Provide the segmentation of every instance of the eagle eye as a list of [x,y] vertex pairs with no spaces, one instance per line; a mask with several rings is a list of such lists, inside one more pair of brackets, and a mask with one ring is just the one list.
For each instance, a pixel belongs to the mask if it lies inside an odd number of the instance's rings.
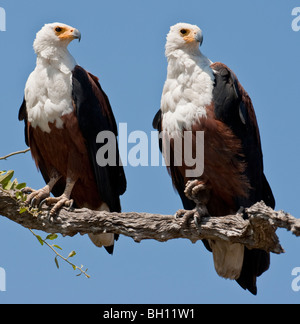
[[61,32],[62,30],[62,28],[60,27],[56,27],[55,30],[57,32]]
[[185,29],[181,29],[180,32],[182,35],[185,35],[189,32]]

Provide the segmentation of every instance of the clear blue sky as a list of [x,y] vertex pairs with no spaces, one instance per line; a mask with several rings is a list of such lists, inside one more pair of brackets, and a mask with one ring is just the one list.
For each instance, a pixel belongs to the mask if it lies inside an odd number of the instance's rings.
[[[299,53],[300,49],[300,32],[292,31],[292,9],[300,5],[298,1],[222,0],[192,0],[185,2],[176,0],[128,1],[115,0],[107,1],[68,1],[7,0],[0,3],[6,12],[6,32],[0,32],[0,111],[0,156],[25,148],[22,123],[17,120],[18,109],[22,101],[24,86],[28,76],[35,66],[35,55],[31,46],[36,32],[46,23],[58,21],[74,26],[81,31],[82,40],[71,44],[69,49],[79,64],[99,77],[103,88],[109,96],[117,121],[128,123],[128,131],[141,130],[150,135],[152,119],[160,104],[161,91],[165,80],[167,63],[164,54],[165,38],[170,26],[178,22],[189,22],[202,28],[204,36],[202,51],[213,61],[220,61],[232,68],[253,100],[260,128],[264,155],[265,171],[273,190],[277,203],[276,207],[299,217],[299,188],[300,142],[299,129],[300,109],[299,105],[300,75]],[[283,255],[271,255],[271,269],[258,279],[258,296],[254,297],[240,288],[235,281],[219,278],[213,267],[212,256],[203,246],[201,242],[194,244],[186,240],[175,240],[164,243],[147,241],[137,244],[131,238],[121,237],[117,243],[112,257],[104,249],[95,248],[86,236],[76,236],[72,238],[59,238],[56,243],[63,247],[66,256],[71,250],[77,250],[73,262],[88,267],[91,278],[77,277],[71,267],[60,261],[60,270],[56,268],[52,252],[38,243],[28,230],[0,216],[0,266],[7,271],[7,292],[0,292],[0,303],[220,303],[299,303],[300,293],[291,289],[293,267],[300,267],[299,239],[284,230],[278,231],[281,242],[286,251]],[[123,210],[172,214],[182,206],[180,200],[172,188],[170,179],[164,167],[125,167],[129,187],[122,198]],[[43,179],[37,171],[29,153],[0,162],[0,169],[13,169],[18,180],[36,188],[44,186]]]

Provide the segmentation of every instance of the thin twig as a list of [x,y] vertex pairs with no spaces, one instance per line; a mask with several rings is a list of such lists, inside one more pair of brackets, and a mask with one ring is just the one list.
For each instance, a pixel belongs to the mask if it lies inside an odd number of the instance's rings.
[[46,240],[43,239],[39,236],[34,233],[33,230],[29,229],[30,232],[41,242],[41,241],[51,249],[56,255],[56,256],[60,258],[72,266],[74,270],[78,270],[77,269],[83,274],[87,277],[85,278],[90,278],[90,276],[86,273],[87,269],[85,270],[77,266],[69,261],[68,258],[66,258],[56,251],[53,246],[49,244]]
[[30,148],[24,150],[11,153],[3,157],[0,157],[0,160],[5,160],[10,157],[18,154],[24,154],[28,152],[29,150],[30,152]]

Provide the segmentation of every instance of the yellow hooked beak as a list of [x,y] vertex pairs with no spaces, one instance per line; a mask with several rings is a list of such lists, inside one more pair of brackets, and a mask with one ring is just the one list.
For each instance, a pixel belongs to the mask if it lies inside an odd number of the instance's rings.
[[77,39],[80,41],[81,39],[81,33],[77,29],[72,27],[60,26],[59,25],[54,28],[55,35],[56,34],[60,40],[67,41],[71,42],[72,40]]
[[203,39],[202,31],[201,30],[199,31],[190,31],[187,36],[184,36],[183,38],[187,43],[198,42],[199,42],[201,46]]

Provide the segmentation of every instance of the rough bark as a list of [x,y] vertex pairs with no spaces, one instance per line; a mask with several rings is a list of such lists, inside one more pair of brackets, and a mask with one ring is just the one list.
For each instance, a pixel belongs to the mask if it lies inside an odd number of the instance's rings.
[[296,236],[300,236],[300,220],[283,211],[275,211],[261,202],[257,203],[251,207],[244,210],[244,215],[249,218],[244,220],[243,215],[239,213],[222,217],[202,217],[198,228],[193,219],[184,217],[177,219],[172,215],[165,215],[133,212],[113,213],[94,211],[85,208],[69,210],[64,207],[55,218],[49,219],[49,208],[43,208],[39,213],[25,210],[22,202],[15,197],[16,191],[7,191],[0,188],[0,215],[5,217],[27,228],[39,230],[49,233],[60,233],[65,236],[73,236],[78,233],[83,234],[92,233],[96,234],[106,232],[121,234],[132,238],[137,242],[147,239],[152,239],[163,242],[171,239],[184,238],[194,242],[204,239],[224,240],[236,243],[241,243],[251,249],[256,248],[279,254],[284,252],[276,233],[277,228],[285,228]]

